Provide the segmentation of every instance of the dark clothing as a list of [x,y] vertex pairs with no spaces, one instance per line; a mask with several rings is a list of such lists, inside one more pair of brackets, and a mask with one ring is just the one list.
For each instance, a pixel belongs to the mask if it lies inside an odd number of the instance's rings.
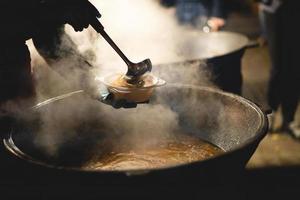
[[[50,65],[51,60],[59,59],[72,55],[77,56],[79,61],[83,63],[81,66],[88,65],[77,50],[76,46],[69,38],[65,37],[71,42],[66,42],[64,51],[61,47],[61,38],[64,33],[64,25],[69,19],[71,23],[76,25],[78,20],[81,25],[83,20],[73,16],[72,15],[82,8],[85,13],[85,10],[80,5],[87,6],[89,0],[25,0],[16,2],[9,0],[0,0],[0,40],[1,44],[0,55],[0,87],[1,91],[0,100],[0,104],[6,101],[29,96],[34,94],[34,86],[31,75],[30,54],[25,43],[26,40],[32,38],[39,52]],[[92,13],[89,17],[95,17]]]
[[36,14],[37,6],[38,5],[36,0],[27,0],[21,1],[15,2],[17,1],[2,0],[4,1],[0,1],[0,27],[1,25],[0,34],[1,38],[0,39],[1,43],[6,42],[10,44],[12,39],[17,40],[24,40],[28,39],[32,36],[32,32],[36,29],[36,20],[34,14]]
[[299,29],[294,27],[293,23],[297,23],[297,21],[300,17],[299,7],[297,1],[285,1],[275,13],[269,13],[265,11],[264,14],[267,36],[272,64],[271,74],[268,93],[268,101],[270,106],[273,110],[277,110],[280,104],[282,108],[283,120],[286,123],[293,122],[299,99],[300,89],[300,75],[299,54],[300,38],[299,40],[300,33]]
[[8,0],[0,1],[0,23],[1,27],[0,32],[0,40],[1,44],[0,55],[0,85],[1,91],[0,100],[0,104],[10,100],[15,100],[19,98],[24,98],[34,94],[34,86],[31,74],[31,64],[30,53],[25,43],[26,40],[31,38],[38,33],[39,25],[39,11],[40,1],[36,0],[28,0],[17,2]]
[[166,7],[170,7],[175,6],[176,2],[176,0],[160,0],[161,5],[165,6]]
[[271,5],[272,4],[272,0],[260,0],[260,2],[266,5]]
[[[26,40],[38,34],[40,29],[43,29],[49,25],[47,24],[55,24],[60,25],[68,23],[72,21],[73,19],[70,20],[72,13],[75,9],[80,10],[85,4],[89,0],[24,0],[20,1],[4,0],[0,0],[0,27],[1,25],[0,34],[0,42],[12,42],[9,40],[21,39]],[[80,21],[80,18],[75,20]]]
[[206,11],[207,12],[202,14],[204,14],[211,17],[218,17],[222,18],[225,17],[225,13],[223,9],[222,9],[224,5],[224,0],[177,0],[177,4],[184,3],[200,3]]
[[216,17],[223,18],[225,17],[225,13],[223,9],[224,8],[223,4],[223,0],[177,0],[176,5],[176,14],[178,19],[180,23],[187,24],[191,24],[198,27],[202,28],[206,24],[208,19],[211,17]]
[[[269,6],[270,5],[272,4],[274,0],[255,0],[257,1],[264,4]],[[280,0],[280,2],[287,3],[285,2],[291,1],[295,1],[293,0]]]
[[33,80],[31,75],[30,54],[28,49],[24,42],[15,42],[17,43],[12,43],[8,46],[2,46],[0,50],[0,89],[1,93],[0,98],[0,102],[2,102],[13,99],[17,97],[24,97],[22,98],[31,97],[34,93],[34,87]]

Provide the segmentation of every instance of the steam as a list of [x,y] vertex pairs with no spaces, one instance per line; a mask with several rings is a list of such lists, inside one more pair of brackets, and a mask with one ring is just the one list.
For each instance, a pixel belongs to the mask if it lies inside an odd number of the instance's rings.
[[[134,62],[138,62],[143,60],[149,57],[154,64],[175,62],[178,58],[178,41],[181,37],[184,30],[178,26],[177,22],[174,18],[173,13],[159,5],[158,1],[140,0],[115,0],[107,1],[93,0],[94,5],[100,10],[103,16],[100,20],[108,33],[118,45],[128,58]],[[103,66],[104,69],[109,70],[126,71],[126,65],[104,40],[93,30],[89,28],[88,33],[97,41],[92,41],[94,50],[98,52],[97,57],[96,66]],[[80,33],[75,41],[81,50],[91,49],[86,47],[86,42],[82,43]],[[68,27],[68,32],[72,33],[72,28]]]
[[[186,51],[185,41],[189,41],[188,34],[190,30],[178,25],[174,15],[174,10],[161,7],[157,1],[141,0],[112,0],[108,1],[98,0],[90,0],[99,9],[102,14],[101,22],[108,33],[133,63],[150,58],[154,66],[153,73],[171,83],[181,83],[197,85],[212,85],[210,81],[211,76],[207,70],[205,64],[199,61],[195,62],[176,64],[176,68],[172,63],[182,61],[187,58],[181,53]],[[60,146],[71,139],[81,137],[75,130],[78,123],[82,123],[86,120],[98,119],[94,129],[98,128],[99,132],[105,132],[109,126],[110,133],[116,140],[133,148],[144,148],[157,145],[163,140],[172,137],[173,133],[179,129],[178,114],[171,110],[169,106],[155,105],[141,105],[133,111],[117,111],[108,106],[99,107],[85,99],[84,102],[72,101],[65,107],[60,107],[54,115],[45,111],[42,116],[43,125],[34,142],[43,147],[49,154],[54,155],[59,151]],[[67,58],[57,63],[51,68],[48,65],[35,49],[32,41],[28,41],[37,83],[37,92],[40,101],[47,98],[73,91],[77,88],[81,76],[86,74],[82,72],[82,67],[73,59]],[[92,64],[93,68],[87,70],[94,76],[90,76],[89,84],[98,84],[91,77],[103,76],[115,72],[126,72],[126,65],[101,36],[90,28],[79,33],[75,33],[72,27],[66,25],[66,31],[75,43],[80,53]],[[53,68],[58,69],[63,73],[57,73]],[[60,74],[69,74],[67,78]],[[96,110],[90,109],[96,106]]]
[[[150,58],[154,66],[153,69],[154,73],[162,76],[169,82],[175,82],[191,84],[211,85],[209,72],[205,70],[205,63],[188,63],[178,64],[176,68],[168,64],[187,60],[186,56],[193,53],[188,47],[192,44],[195,35],[193,30],[180,26],[175,18],[175,10],[162,7],[158,1],[140,0],[112,0],[108,1],[94,0],[90,1],[99,9],[102,14],[101,22],[110,36],[130,60],[137,62]],[[98,83],[94,81],[94,77],[99,77],[116,72],[126,72],[127,66],[103,38],[90,27],[82,32],[75,32],[71,26],[66,25],[66,31],[71,37],[76,45],[79,52],[86,57],[87,61],[91,63],[93,67],[85,70],[90,72],[87,83],[96,88]],[[83,64],[78,62],[73,58],[67,58],[58,62],[51,66],[56,70],[51,69],[39,55],[35,49],[31,41],[28,42],[32,57],[32,63],[36,75],[38,86],[38,92],[44,99],[71,91],[80,86],[81,77],[87,75],[81,70]],[[69,42],[66,39],[65,44]],[[67,81],[65,75],[68,75]],[[205,49],[200,50],[205,52]]]
[[168,107],[161,104],[148,104],[140,106],[135,109],[115,109],[111,107],[100,103],[94,100],[83,98],[79,98],[75,96],[72,98],[67,98],[63,104],[57,103],[46,110],[49,111],[42,111],[40,116],[41,120],[41,126],[35,136],[34,142],[36,146],[44,149],[49,155],[54,156],[60,153],[61,149],[65,143],[75,142],[74,147],[77,141],[88,139],[90,146],[88,147],[99,153],[104,150],[101,149],[102,141],[107,139],[107,143],[112,145],[105,147],[112,148],[114,152],[121,149],[132,150],[142,150],[160,145],[165,141],[172,139],[179,129],[178,122],[178,114],[174,112]]

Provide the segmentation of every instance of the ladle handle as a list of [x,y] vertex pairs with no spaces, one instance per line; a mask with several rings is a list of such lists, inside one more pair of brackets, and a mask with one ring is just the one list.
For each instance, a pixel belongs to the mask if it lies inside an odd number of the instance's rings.
[[97,18],[94,18],[91,23],[91,26],[99,33],[103,36],[103,37],[110,45],[118,54],[123,60],[127,65],[128,67],[132,64],[131,62],[124,54],[114,42],[106,32],[105,33],[104,27]]

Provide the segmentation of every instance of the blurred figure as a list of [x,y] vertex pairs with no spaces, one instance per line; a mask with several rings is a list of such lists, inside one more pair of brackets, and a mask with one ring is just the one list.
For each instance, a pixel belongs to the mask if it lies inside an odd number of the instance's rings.
[[176,0],[160,0],[160,2],[163,6],[167,7],[171,7],[175,5],[176,4]]
[[[271,108],[276,112],[281,105],[282,113],[282,124],[280,130],[288,133],[297,138],[300,138],[299,128],[295,126],[296,122],[294,121],[299,99],[300,87],[300,71],[298,51],[300,44],[300,38],[299,40],[300,33],[299,29],[295,27],[296,20],[300,18],[300,9],[298,1],[288,0],[261,0],[260,6],[263,17],[262,17],[265,33],[269,47],[272,65],[268,91],[268,102]],[[273,124],[271,121],[271,129],[274,129]]]
[[200,29],[206,32],[213,31],[217,31],[225,25],[225,15],[223,1],[225,0],[176,0],[176,14],[178,21],[182,24],[188,24]]
[[[257,14],[259,19],[261,31],[260,35],[258,39],[259,45],[262,46],[266,46],[267,44],[267,34],[265,20],[265,15],[263,11],[263,4],[260,4],[258,7],[258,12]],[[258,2],[261,0],[256,0],[256,2]]]

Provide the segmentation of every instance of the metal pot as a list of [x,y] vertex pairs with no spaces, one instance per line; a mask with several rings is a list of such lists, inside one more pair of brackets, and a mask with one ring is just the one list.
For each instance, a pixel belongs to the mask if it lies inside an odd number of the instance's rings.
[[246,49],[257,47],[258,43],[254,41],[250,41],[247,37],[241,34],[232,32],[221,31],[219,32],[211,32],[207,33],[203,32],[191,32],[187,35],[184,35],[184,40],[180,42],[181,45],[177,48],[182,50],[178,52],[179,58],[168,63],[163,63],[157,66],[162,67],[171,66],[175,68],[186,67],[185,64],[192,63],[199,61],[203,61],[207,64],[206,68],[212,73],[212,81],[220,88],[228,92],[237,94],[241,94],[242,82],[241,65],[241,61]]
[[[267,120],[265,115],[258,106],[239,96],[209,88],[186,85],[171,85],[158,89],[148,105],[139,105],[140,113],[149,106],[159,105],[171,110],[178,115],[178,124],[183,131],[196,137],[205,140],[223,149],[225,153],[211,159],[170,167],[129,171],[103,171],[82,169],[82,164],[95,154],[102,152],[93,151],[93,148],[107,136],[114,127],[110,127],[114,117],[123,115],[116,124],[126,121],[126,116],[135,115],[136,109],[113,109],[109,106],[88,98],[84,93],[80,91],[54,98],[39,104],[19,118],[3,142],[9,153],[6,163],[6,173],[2,175],[2,180],[24,180],[35,183],[64,183],[73,184],[77,182],[90,184],[95,183],[103,185],[133,184],[184,183],[202,180],[204,184],[214,183],[222,177],[226,180],[234,174],[243,169],[267,131]],[[53,134],[57,137],[68,136],[63,142],[59,139],[46,138],[47,144],[57,142],[58,146],[54,157],[52,150],[43,147],[38,139],[40,134]],[[57,130],[65,129],[59,135],[52,131]],[[50,125],[44,121],[51,119]],[[158,125],[164,121],[156,121]],[[139,123],[137,118],[133,123]],[[113,136],[116,141],[119,136]],[[150,116],[150,120],[156,120]],[[127,133],[122,131],[121,135]]]

